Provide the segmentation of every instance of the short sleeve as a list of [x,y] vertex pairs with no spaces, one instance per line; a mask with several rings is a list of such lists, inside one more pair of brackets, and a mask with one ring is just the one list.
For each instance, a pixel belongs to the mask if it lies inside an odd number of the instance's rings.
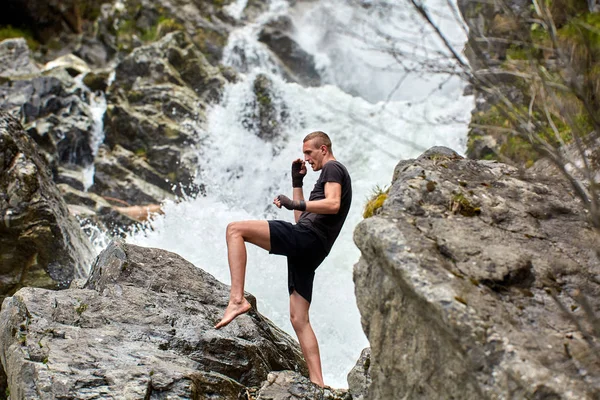
[[343,183],[344,175],[342,168],[334,161],[326,163],[323,167],[321,178],[322,183],[333,182],[341,184]]

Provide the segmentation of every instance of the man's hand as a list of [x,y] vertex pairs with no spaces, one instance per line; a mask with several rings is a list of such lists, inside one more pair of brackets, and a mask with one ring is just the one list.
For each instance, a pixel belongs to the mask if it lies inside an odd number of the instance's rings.
[[305,201],[301,200],[292,200],[286,196],[281,194],[274,199],[273,203],[279,208],[284,207],[289,210],[293,210],[306,211],[306,205]]
[[293,162],[291,167],[292,185],[295,189],[297,187],[301,188],[303,185],[303,180],[306,175],[307,171],[305,163],[302,159],[299,158],[294,161]]

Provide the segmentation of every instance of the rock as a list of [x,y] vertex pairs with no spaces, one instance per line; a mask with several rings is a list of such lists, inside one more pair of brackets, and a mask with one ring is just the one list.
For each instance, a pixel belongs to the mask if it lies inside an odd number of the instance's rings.
[[122,147],[117,145],[110,151],[104,145],[100,148],[96,159],[94,181],[89,190],[101,196],[120,200],[123,205],[146,204],[150,203],[154,204],[170,199],[174,199],[174,195],[170,191],[172,184],[166,180],[144,160]]
[[273,53],[277,55],[281,64],[282,71],[287,79],[293,82],[297,82],[304,86],[319,86],[321,82],[320,76],[316,69],[313,56],[308,53],[304,50],[291,38],[290,34],[294,29],[290,19],[284,16],[283,20],[276,20],[272,24],[265,26],[259,35],[259,41],[265,43]]
[[277,400],[300,399],[341,400],[352,400],[346,390],[326,388],[324,389],[312,383],[309,379],[294,371],[283,371],[279,372],[271,372],[258,393],[256,400]]
[[371,383],[368,399],[395,398],[412,399],[445,397],[458,399],[515,398],[593,399],[600,393],[600,371],[597,364],[585,355],[591,350],[585,338],[591,335],[584,304],[589,304],[592,310],[600,309],[598,274],[600,263],[594,252],[599,243],[568,183],[541,174],[521,176],[515,168],[499,163],[463,159],[450,150],[436,148],[415,159],[398,163],[388,197],[378,215],[360,222],[355,231],[355,241],[363,254],[354,271],[357,301],[362,317],[362,324],[371,346]]
[[29,135],[37,142],[50,164],[55,168],[59,165],[74,164],[85,166],[90,165],[93,161],[91,142],[96,124],[90,105],[91,93],[77,84],[69,74],[63,68],[53,70],[48,76],[37,76],[26,78],[13,78],[0,85],[0,108],[18,115]]
[[98,91],[105,92],[108,87],[109,74],[110,75],[108,71],[101,71],[99,72],[90,72],[85,75],[83,79],[83,83],[92,91]]
[[[198,161],[199,132],[205,121],[203,109],[208,102],[218,99],[225,82],[218,68],[212,67],[182,32],[174,32],[155,43],[135,49],[116,69],[116,75],[109,97],[110,104],[105,119],[106,144],[111,147],[119,145],[136,154],[143,155],[147,164],[157,172],[161,182],[168,182],[167,190],[177,195],[198,193],[199,188],[195,183]],[[160,202],[165,198],[159,198],[151,202]],[[152,184],[159,184],[153,179]]]
[[213,326],[220,318],[228,302],[228,287],[175,254],[165,251],[113,242],[97,259],[84,288],[53,291],[26,287],[4,302],[0,317],[0,359],[7,372],[11,398],[39,399],[49,397],[88,398],[239,398],[251,386],[259,386],[271,371],[296,370],[306,375],[307,371],[297,343],[256,311],[256,301],[251,295],[247,295],[253,306],[253,311],[239,317],[222,330],[215,330]]
[[30,52],[25,39],[21,38],[17,38],[13,39],[7,39],[0,42],[0,78],[21,75],[35,74],[39,72],[39,69],[31,59]]
[[68,287],[73,278],[86,276],[93,252],[90,242],[80,229],[74,218],[70,217],[66,206],[56,186],[52,181],[47,165],[38,153],[35,144],[27,135],[17,120],[5,112],[0,111],[0,212],[2,219],[0,226],[0,241],[2,252],[0,259],[0,299],[25,286],[32,286],[57,289]]
[[290,118],[287,105],[284,103],[283,98],[275,89],[271,80],[265,74],[260,74],[256,76],[253,87],[254,96],[253,101],[246,105],[246,112],[242,119],[242,124],[244,128],[253,133],[262,139],[273,144],[275,154],[285,145],[286,137],[284,134],[284,127]]
[[85,61],[78,57],[72,54],[68,54],[57,58],[49,62],[43,67],[42,71],[44,72],[49,71],[56,68],[63,68],[73,77],[83,73],[88,73],[91,71],[90,68]]
[[269,3],[259,0],[248,0],[242,14],[243,19],[247,21],[255,21],[258,17],[266,12],[269,8]]
[[349,387],[348,392],[350,393],[352,400],[365,400],[369,398],[368,393],[369,387],[371,383],[370,369],[371,365],[371,352],[370,348],[365,348],[362,352],[355,366],[348,375],[348,385]]

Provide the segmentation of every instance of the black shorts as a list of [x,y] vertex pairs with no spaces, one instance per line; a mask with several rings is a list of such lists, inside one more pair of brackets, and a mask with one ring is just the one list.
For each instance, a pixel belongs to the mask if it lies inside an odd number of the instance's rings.
[[307,228],[289,223],[285,221],[271,220],[269,222],[271,249],[270,253],[287,256],[288,264],[288,288],[290,296],[295,290],[310,303],[312,298],[312,291],[315,271],[325,258],[327,254],[325,250],[322,242],[316,233]]

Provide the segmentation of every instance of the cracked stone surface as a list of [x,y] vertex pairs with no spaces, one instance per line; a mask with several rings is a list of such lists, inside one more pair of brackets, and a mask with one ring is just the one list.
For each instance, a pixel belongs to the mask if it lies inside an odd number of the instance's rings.
[[363,254],[354,271],[357,300],[361,312],[363,328],[371,344],[370,384],[369,398],[436,398],[442,392],[448,399],[517,398],[590,399],[600,396],[600,371],[596,356],[590,356],[596,345],[587,309],[596,314],[600,308],[600,264],[597,257],[598,239],[587,222],[583,208],[565,182],[542,174],[521,176],[518,170],[500,163],[464,159],[448,148],[432,148],[416,159],[402,161],[397,165],[387,199],[376,215],[360,223],[355,231],[355,241]]
[[307,371],[299,347],[295,341],[256,311],[256,300],[248,294],[254,309],[219,331],[212,328],[220,318],[228,302],[228,287],[174,253],[113,242],[98,258],[87,282],[78,284],[78,288],[55,291],[36,288],[24,288],[5,300],[0,315],[0,359],[7,375],[11,399],[94,398],[144,398],[149,399],[182,398],[204,399],[209,398],[237,399],[245,393],[248,387],[259,387],[271,371],[294,370],[306,375]]
[[352,400],[352,396],[347,391],[342,389],[322,388],[314,384],[306,377],[294,371],[283,371],[279,372],[273,372],[268,375],[267,379],[263,384],[258,393],[256,400],[317,400]]

